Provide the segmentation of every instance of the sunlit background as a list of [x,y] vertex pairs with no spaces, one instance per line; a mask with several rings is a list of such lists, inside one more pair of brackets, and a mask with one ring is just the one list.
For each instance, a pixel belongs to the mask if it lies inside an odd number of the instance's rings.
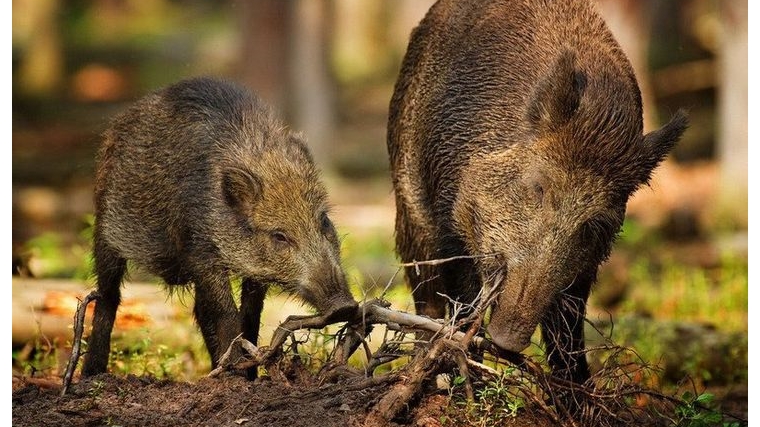
[[[393,250],[394,209],[385,142],[388,105],[409,34],[433,2],[429,0],[271,0],[242,1],[96,0],[13,0],[13,319],[14,370],[27,373],[33,370],[57,373],[57,365],[38,362],[57,349],[66,348],[71,306],[91,283],[89,258],[93,205],[94,154],[110,118],[142,95],[179,79],[202,74],[226,77],[245,84],[281,112],[292,128],[303,132],[325,176],[343,243],[344,262],[356,297],[380,295],[385,289],[399,309],[412,309]],[[628,219],[612,257],[604,266],[590,304],[589,319],[603,325],[612,314],[618,341],[635,346],[651,363],[659,362],[674,383],[688,373],[704,385],[725,386],[747,383],[747,2],[732,0],[603,0],[598,6],[635,68],[643,94],[646,130],[655,129],[680,107],[688,109],[692,124],[673,154],[657,172],[649,187],[642,188],[629,204]],[[164,291],[153,285],[145,295],[135,296],[137,303],[166,302]],[[186,362],[189,356],[167,337],[160,350]],[[136,269],[131,280],[152,283],[156,280]],[[674,346],[682,350],[675,361],[662,354]],[[200,342],[186,310],[184,316],[193,340]],[[168,374],[194,376],[179,369]]]

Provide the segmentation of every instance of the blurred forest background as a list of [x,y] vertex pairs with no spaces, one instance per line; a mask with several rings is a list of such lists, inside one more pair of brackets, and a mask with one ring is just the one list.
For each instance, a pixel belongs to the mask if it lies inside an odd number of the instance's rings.
[[[401,281],[393,251],[394,210],[385,143],[388,104],[410,32],[434,1],[430,0],[69,0],[13,0],[13,276],[88,280],[94,158],[101,134],[111,117],[148,92],[186,77],[204,74],[228,77],[247,85],[280,111],[292,128],[303,131],[325,175],[335,210],[335,221],[344,237],[344,257],[357,293]],[[669,160],[657,172],[650,186],[641,189],[629,204],[629,215],[616,250],[604,268],[591,304],[594,311],[700,325],[694,331],[701,336],[716,330],[729,334],[731,341],[699,342],[697,358],[675,361],[676,376],[686,371],[714,384],[719,371],[731,370],[722,380],[727,383],[746,380],[747,304],[747,2],[738,0],[599,0],[597,5],[635,67],[644,98],[645,130],[655,129],[681,106],[689,110],[691,126]],[[707,356],[717,351],[720,366]]]

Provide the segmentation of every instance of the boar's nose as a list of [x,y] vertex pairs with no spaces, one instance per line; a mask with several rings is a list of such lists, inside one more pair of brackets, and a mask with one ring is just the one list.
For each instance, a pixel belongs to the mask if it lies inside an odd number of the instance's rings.
[[532,333],[527,333],[513,330],[507,328],[497,327],[491,323],[486,329],[490,336],[493,343],[503,350],[519,353],[526,349],[530,344],[530,340]]

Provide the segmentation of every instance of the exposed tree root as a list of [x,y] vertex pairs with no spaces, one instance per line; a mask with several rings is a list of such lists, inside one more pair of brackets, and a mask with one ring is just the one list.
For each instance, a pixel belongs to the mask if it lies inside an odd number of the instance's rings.
[[[606,352],[606,362],[590,380],[583,384],[578,384],[550,374],[541,361],[499,349],[482,335],[483,316],[497,290],[493,289],[482,296],[466,318],[458,322],[446,322],[391,309],[382,299],[365,302],[338,333],[334,350],[317,375],[304,379],[305,369],[297,357],[287,358],[283,348],[290,337],[299,329],[321,329],[336,321],[328,316],[291,316],[278,327],[268,347],[257,347],[239,336],[233,342],[209,376],[213,377],[230,370],[240,371],[257,366],[264,367],[273,379],[287,383],[291,380],[330,383],[340,378],[352,377],[346,386],[357,390],[382,384],[387,385],[385,393],[372,402],[363,425],[369,427],[388,425],[408,410],[438,375],[456,375],[458,394],[475,407],[483,400],[493,399],[482,394],[483,386],[498,384],[509,399],[519,403],[511,417],[519,412],[550,424],[566,426],[599,426],[645,425],[662,425],[664,414],[674,414],[674,408],[684,403],[682,399],[665,395],[649,388],[640,380],[651,374],[652,369],[642,362],[631,363],[629,359],[639,360],[632,350],[611,345],[585,350],[589,352]],[[66,392],[79,356],[85,308],[90,301],[98,297],[94,291],[84,299],[77,310],[72,354],[66,373],[62,393]],[[393,337],[387,338],[376,351],[372,352],[364,339],[376,324],[384,324]],[[413,355],[412,361],[390,374],[374,375],[375,368],[405,355]],[[347,359],[361,347],[368,362],[363,372],[346,366]],[[247,359],[236,364],[228,360],[234,346],[240,345],[248,355]],[[433,336],[429,341],[410,340],[406,336],[421,331]],[[710,410],[695,402],[694,407]],[[483,359],[496,368],[482,364]]]
[[405,369],[404,380],[396,383],[371,410],[365,421],[364,426],[369,427],[379,426],[377,427],[387,426],[392,418],[398,415],[421,390],[423,382],[439,371],[445,360],[443,354],[448,340],[438,339],[431,347],[427,353],[418,355]]
[[[542,362],[524,356],[503,351],[479,334],[483,311],[475,310],[480,315],[470,316],[467,330],[463,332],[461,323],[448,323],[388,308],[388,304],[377,299],[362,304],[356,317],[341,330],[332,358],[323,365],[318,377],[329,382],[333,377],[358,376],[363,373],[346,367],[345,362],[356,349],[363,348],[369,362],[364,374],[369,378],[352,383],[361,385],[363,381],[381,381],[391,385],[370,409],[363,425],[369,427],[387,425],[410,408],[423,391],[425,384],[433,383],[438,375],[456,372],[464,398],[470,402],[477,400],[477,389],[485,384],[499,382],[514,398],[523,401],[520,411],[555,425],[570,426],[619,426],[651,419],[653,425],[660,425],[663,413],[673,413],[673,408],[684,401],[648,388],[640,379],[652,374],[652,368],[643,363],[627,363],[622,361],[636,356],[632,350],[612,345],[586,350],[592,352],[604,351],[608,355],[606,364],[586,383],[578,384],[550,374]],[[281,347],[256,348],[240,338],[250,356],[249,360],[233,365],[225,364],[209,375],[215,375],[226,369],[243,369],[253,366],[263,366],[275,377],[279,377],[277,363],[283,354],[281,346],[298,326],[307,325],[312,328],[322,328],[328,325],[318,316],[285,321],[271,342]],[[398,335],[386,340],[373,354],[363,340],[371,325],[383,324]],[[391,374],[373,376],[374,368],[409,353],[414,355],[410,363]],[[431,332],[434,337],[428,342],[402,339],[406,335],[417,331]],[[502,372],[480,362],[483,358],[502,368]],[[402,345],[416,350],[401,350]]]

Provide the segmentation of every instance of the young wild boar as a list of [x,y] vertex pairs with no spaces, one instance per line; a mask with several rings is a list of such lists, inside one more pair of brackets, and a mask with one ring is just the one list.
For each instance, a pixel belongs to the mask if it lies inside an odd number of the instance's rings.
[[[348,315],[358,306],[350,294],[340,262],[339,243],[334,226],[329,218],[326,192],[305,142],[282,125],[262,102],[237,85],[207,78],[185,80],[147,96],[113,121],[98,155],[95,190],[96,217],[94,235],[94,254],[99,294],[83,372],[87,376],[106,371],[113,323],[120,300],[120,287],[128,259],[162,278],[169,287],[193,284],[195,292],[194,314],[214,366],[240,331],[246,339],[256,343],[263,301],[268,285],[273,284],[304,300],[322,313],[337,318]],[[242,278],[241,311],[236,308],[230,288],[230,277]]]
[[686,115],[680,111],[661,129],[642,135],[642,98],[630,63],[589,1],[574,0],[438,0],[412,34],[391,101],[387,140],[397,207],[396,228],[397,251],[404,262],[460,256],[474,257],[440,265],[406,269],[418,312],[437,319],[445,316],[447,303],[439,292],[466,304],[472,303],[481,287],[501,287],[486,330],[495,344],[508,351],[519,352],[527,347],[534,331],[540,323],[550,365],[556,375],[581,383],[590,376],[584,353],[583,321],[586,301],[600,265],[609,255],[612,243],[623,222],[627,200],[638,187],[647,183],[654,168],[662,161],[687,127]]

